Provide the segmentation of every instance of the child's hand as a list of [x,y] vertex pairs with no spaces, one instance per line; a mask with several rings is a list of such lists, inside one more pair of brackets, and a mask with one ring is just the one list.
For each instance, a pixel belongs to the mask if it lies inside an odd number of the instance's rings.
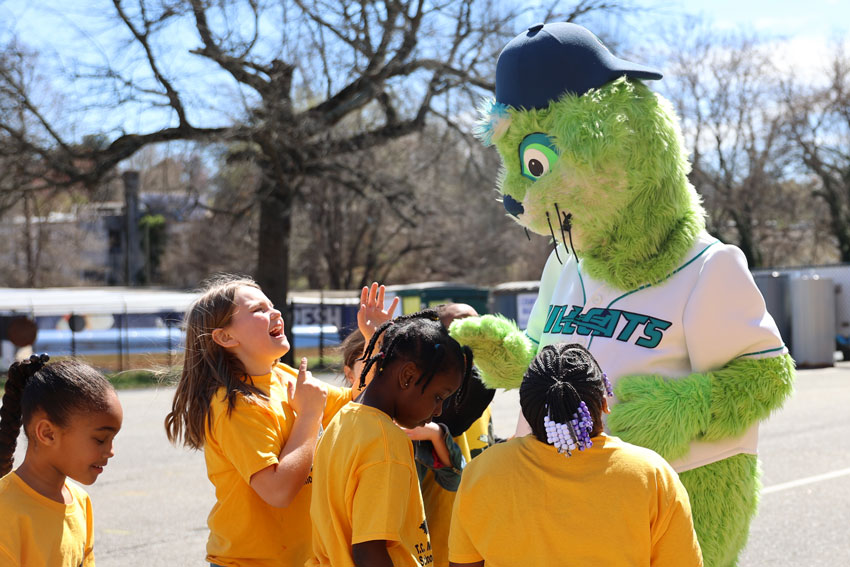
[[443,431],[437,423],[431,422],[424,425],[410,429],[402,428],[402,429],[412,441],[429,441],[433,442],[437,439],[441,439],[444,435]]
[[385,286],[380,285],[376,282],[369,287],[364,287],[361,292],[360,304],[360,309],[357,317],[359,329],[368,343],[379,326],[387,321],[391,320],[394,312],[399,302],[398,296],[394,297],[389,309],[384,309],[384,304]]
[[[410,429],[401,428],[408,436],[411,441],[426,441],[431,442],[434,456],[434,468],[440,468],[444,466],[452,466],[452,458],[447,445],[446,436],[449,431],[438,424],[433,422],[430,422],[425,425]],[[463,459],[459,455],[458,459]]]
[[307,369],[307,358],[303,357],[301,361],[297,378],[295,382],[287,382],[289,405],[298,417],[319,418],[323,415],[327,393],[327,387],[320,381],[313,378],[311,373]]

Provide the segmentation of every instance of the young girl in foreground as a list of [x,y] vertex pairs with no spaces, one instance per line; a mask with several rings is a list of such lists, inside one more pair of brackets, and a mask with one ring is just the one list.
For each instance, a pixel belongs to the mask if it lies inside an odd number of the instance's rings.
[[606,379],[589,352],[579,345],[556,344],[544,347],[530,365],[520,388],[520,406],[534,434],[493,446],[471,462],[464,471],[454,505],[449,538],[449,559],[452,566],[605,565],[692,567],[703,564],[693,527],[688,497],[675,472],[660,456],[649,450],[625,443],[602,432],[602,412],[607,412]]
[[208,518],[210,533],[207,545],[207,559],[213,565],[289,566],[302,565],[310,555],[310,474],[317,438],[336,412],[351,399],[351,390],[329,387],[311,378],[303,358],[297,371],[277,361],[290,349],[280,313],[252,280],[227,276],[213,282],[187,312],[185,363],[172,406],[165,424],[169,439],[195,449],[204,448],[208,477],[215,488],[217,501]]
[[[11,364],[0,413],[0,514],[3,528],[0,532],[0,565],[94,566],[92,503],[85,491],[67,481],[67,477],[88,486],[94,483],[113,454],[113,439],[122,426],[123,414],[118,397],[107,380],[90,366],[71,360],[45,365],[47,355],[33,356],[28,360]],[[17,438],[22,424],[28,441],[24,460],[15,471],[11,472]]]
[[[440,414],[444,400],[463,386],[470,374],[472,353],[449,336],[433,309],[385,322],[371,338],[365,353],[366,364],[361,374],[363,381],[373,367],[377,370],[358,403],[347,405],[329,425],[317,449],[314,468],[313,502],[311,508],[314,556],[308,565],[337,566],[424,566],[432,563],[428,533],[410,439],[399,427],[412,428],[423,425]],[[380,339],[380,350],[375,352]]]

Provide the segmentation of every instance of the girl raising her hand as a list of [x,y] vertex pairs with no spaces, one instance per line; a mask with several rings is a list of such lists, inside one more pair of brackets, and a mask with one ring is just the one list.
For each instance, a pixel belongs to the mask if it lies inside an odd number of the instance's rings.
[[429,566],[433,561],[411,441],[400,427],[411,428],[422,426],[441,414],[444,400],[463,387],[469,379],[472,361],[471,352],[451,338],[434,310],[427,310],[383,323],[372,336],[364,354],[365,365],[361,373],[361,384],[374,372],[359,401],[343,408],[327,428],[316,452],[311,513],[313,524],[313,558],[307,565],[408,566]]

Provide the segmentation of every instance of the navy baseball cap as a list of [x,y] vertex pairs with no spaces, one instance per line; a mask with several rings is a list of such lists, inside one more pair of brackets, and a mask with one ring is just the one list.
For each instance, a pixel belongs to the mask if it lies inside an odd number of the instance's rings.
[[497,62],[496,79],[496,101],[517,108],[542,109],[568,92],[579,96],[624,75],[630,78],[656,80],[663,78],[661,72],[654,68],[616,58],[593,33],[579,25],[563,22],[536,24],[509,42],[502,51]]

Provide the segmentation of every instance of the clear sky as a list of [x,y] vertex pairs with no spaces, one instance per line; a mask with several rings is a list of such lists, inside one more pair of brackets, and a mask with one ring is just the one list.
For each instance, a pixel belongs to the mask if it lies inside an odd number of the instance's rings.
[[681,0],[675,4],[683,11],[707,14],[720,28],[732,28],[743,25],[762,32],[798,36],[825,37],[838,32],[847,33],[850,22],[850,3],[846,0]]

